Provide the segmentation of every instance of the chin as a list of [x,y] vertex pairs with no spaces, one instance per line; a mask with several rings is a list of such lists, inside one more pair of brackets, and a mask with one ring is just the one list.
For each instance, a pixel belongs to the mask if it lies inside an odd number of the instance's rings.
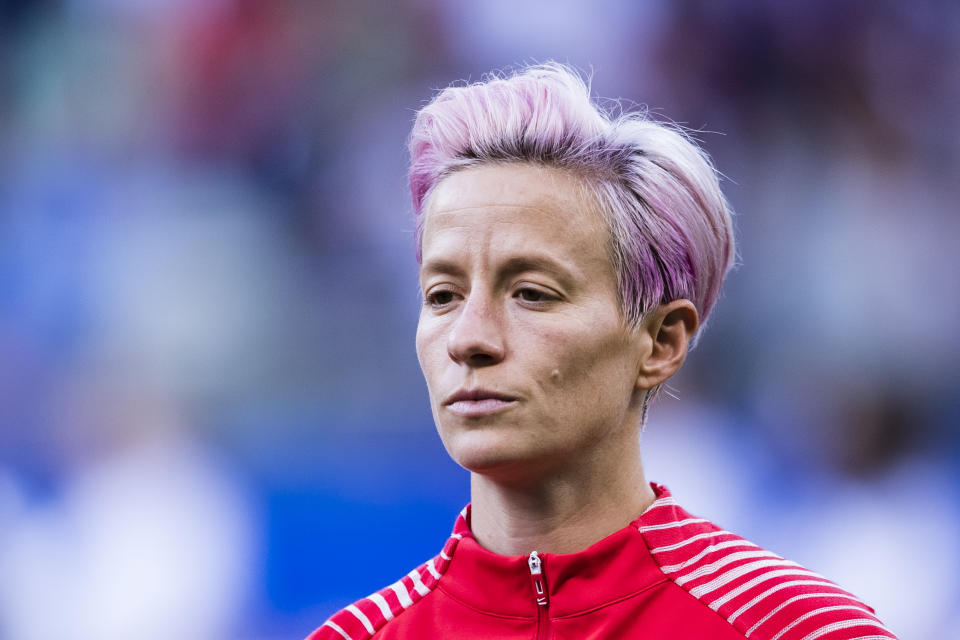
[[470,472],[486,476],[506,478],[526,475],[541,467],[544,459],[550,457],[542,443],[522,441],[513,434],[496,433],[485,430],[473,430],[450,435],[443,438],[444,445],[448,453],[455,462]]

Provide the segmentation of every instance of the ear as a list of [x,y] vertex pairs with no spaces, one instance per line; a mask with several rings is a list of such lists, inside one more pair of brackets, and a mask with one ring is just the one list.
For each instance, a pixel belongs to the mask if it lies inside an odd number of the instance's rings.
[[659,306],[648,314],[640,329],[648,345],[640,359],[636,387],[644,390],[653,388],[667,380],[678,370],[685,360],[689,344],[699,325],[698,314],[691,300],[679,299]]

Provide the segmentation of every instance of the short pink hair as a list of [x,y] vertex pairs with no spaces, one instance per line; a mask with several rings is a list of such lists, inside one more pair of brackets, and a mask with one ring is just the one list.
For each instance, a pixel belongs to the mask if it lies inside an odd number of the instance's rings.
[[591,99],[589,87],[577,73],[561,64],[551,63],[529,67],[507,77],[490,77],[479,83],[446,88],[417,113],[409,141],[410,165],[409,178],[416,223],[417,258],[420,262],[425,204],[432,190],[443,178],[460,169],[485,163],[534,162],[568,169],[580,176],[607,216],[611,240],[609,250],[618,281],[622,309],[627,320],[638,324],[647,312],[659,305],[682,297],[693,301],[703,326],[718,297],[724,277],[733,264],[735,252],[731,212],[719,186],[718,175],[706,153],[679,127],[654,121],[641,112],[609,114]]

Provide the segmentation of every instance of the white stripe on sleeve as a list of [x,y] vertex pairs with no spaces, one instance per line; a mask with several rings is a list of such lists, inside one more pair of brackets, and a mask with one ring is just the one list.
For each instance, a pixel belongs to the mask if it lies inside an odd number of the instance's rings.
[[712,563],[698,568],[675,579],[676,584],[681,585],[704,576],[714,573],[722,567],[737,561],[754,558],[770,558],[780,560],[784,559],[772,552],[761,550],[756,551],[750,551],[731,553]]
[[852,605],[833,605],[835,606],[822,607],[808,612],[800,616],[778,632],[771,640],[778,640],[791,629],[805,620],[820,614],[840,610],[855,610],[869,615],[869,613],[860,607]]
[[651,550],[652,554],[663,553],[675,550],[699,540],[717,537],[725,535],[732,536],[732,533],[725,531],[719,531],[717,532],[708,532],[695,535],[678,543],[655,548]]
[[805,636],[802,640],[813,640],[827,634],[837,630],[858,626],[862,626],[871,625],[886,631],[884,627],[875,620],[863,619],[853,619],[827,625]]
[[406,587],[401,581],[398,581],[393,584],[390,587],[397,596],[401,606],[405,609],[411,606],[413,602]]
[[696,555],[689,559],[681,563],[672,565],[665,565],[661,567],[662,571],[666,573],[674,573],[686,568],[696,563],[708,554],[722,549],[734,547],[743,547],[758,548],[756,544],[743,540],[732,540],[710,545]]
[[672,497],[665,497],[656,499],[643,513],[643,515],[655,509],[660,507],[677,505],[676,500]]
[[744,605],[730,616],[727,621],[732,624],[739,616],[770,595],[782,589],[797,586],[809,586],[832,587],[838,590],[835,596],[848,598],[856,601],[856,598],[844,592],[837,586],[822,579],[816,580],[794,580],[781,583],[771,588],[755,597]]
[[643,526],[639,527],[638,530],[642,533],[653,531],[680,527],[689,524],[704,523],[709,522],[702,518],[689,518],[684,520],[669,522],[664,524]]
[[828,580],[811,571],[801,568],[795,569],[786,569],[766,572],[752,579],[711,602],[708,606],[715,611],[716,611],[730,600],[740,595],[760,583],[780,577],[787,576],[794,576],[808,579],[817,578],[821,580],[826,585],[835,586]]
[[346,640],[353,640],[350,635],[346,633],[343,629],[333,622],[328,620],[321,626],[326,626],[333,629],[334,631],[338,633]]
[[385,598],[379,593],[374,593],[369,596],[369,599],[375,603],[378,607],[386,620],[390,621],[393,617],[393,614]]
[[426,587],[423,582],[418,570],[415,569],[408,573],[408,577],[410,577],[413,582],[415,589],[419,595],[424,596],[428,595],[431,592]]
[[[806,593],[790,598],[776,607],[760,620],[744,634],[748,637],[759,627],[770,618],[787,606],[797,601],[809,598],[817,597],[844,598],[856,601],[856,599],[851,596],[834,592],[818,592],[814,593]],[[860,607],[856,607],[867,613],[870,612]]]
[[366,630],[372,635],[376,632],[371,622],[363,612],[353,604],[346,607],[346,610],[353,614],[363,625]]
[[780,559],[774,560],[763,560],[740,566],[730,570],[706,584],[691,589],[690,593],[699,599],[704,595],[722,587],[742,576],[756,570],[771,567],[794,567],[801,569],[800,565],[791,561]]

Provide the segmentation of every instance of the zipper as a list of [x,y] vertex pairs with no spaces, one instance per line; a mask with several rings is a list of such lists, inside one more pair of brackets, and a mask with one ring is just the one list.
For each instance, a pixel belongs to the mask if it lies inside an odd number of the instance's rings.
[[548,613],[548,607],[549,603],[546,583],[543,571],[543,561],[539,556],[537,551],[533,550],[529,555],[528,562],[533,593],[537,606],[537,629],[536,640],[547,640],[551,637],[550,632],[550,619]]

